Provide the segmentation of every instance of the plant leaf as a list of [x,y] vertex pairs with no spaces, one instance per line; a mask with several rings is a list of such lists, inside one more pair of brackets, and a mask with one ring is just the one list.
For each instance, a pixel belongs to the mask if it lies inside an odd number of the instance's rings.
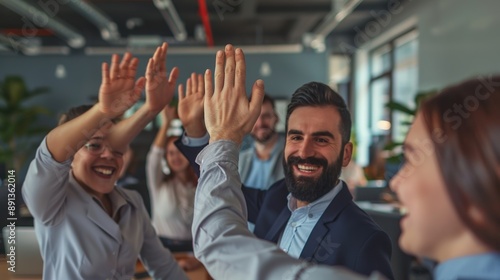
[[409,108],[405,105],[398,102],[392,101],[393,102],[388,102],[385,106],[393,111],[397,111],[405,113],[411,115],[415,115],[416,113],[416,111]]

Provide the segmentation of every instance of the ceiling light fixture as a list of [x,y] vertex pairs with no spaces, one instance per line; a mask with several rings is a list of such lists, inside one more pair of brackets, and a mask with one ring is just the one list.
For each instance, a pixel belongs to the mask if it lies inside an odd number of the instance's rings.
[[[80,48],[84,46],[86,42],[85,38],[72,27],[68,24],[51,16],[49,16],[45,13],[36,7],[29,4],[21,0],[0,0],[0,4],[1,4],[17,13],[27,19],[29,23],[33,23],[40,27],[52,29],[56,34],[65,39],[68,45],[74,48]],[[28,34],[33,37],[32,33]]]
[[348,1],[334,1],[332,5],[332,10],[324,19],[318,27],[317,27],[313,33],[317,36],[321,36],[325,38],[337,27],[339,23],[343,21],[347,16],[353,12],[356,8],[364,0],[352,0]]
[[101,11],[96,7],[89,2],[85,2],[80,0],[73,0],[66,3],[76,11],[93,23],[100,31],[102,39],[106,41],[117,41],[121,39],[121,36],[118,30],[117,24],[110,19],[106,14]]
[[153,0],[154,5],[156,6],[162,15],[177,41],[185,41],[187,38],[187,33],[184,24],[180,18],[171,0]]

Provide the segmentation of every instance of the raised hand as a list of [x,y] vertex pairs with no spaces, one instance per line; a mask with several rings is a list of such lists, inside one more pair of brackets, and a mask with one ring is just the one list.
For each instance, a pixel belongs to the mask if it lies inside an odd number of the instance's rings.
[[166,60],[168,45],[167,43],[163,43],[163,45],[157,48],[152,58],[149,59],[146,71],[146,102],[145,104],[151,112],[159,113],[167,104],[169,104],[173,97],[176,83],[179,73],[176,66],[172,69],[167,80]]
[[250,103],[247,97],[245,88],[246,68],[245,59],[242,50],[238,48],[235,50],[232,45],[226,45],[225,52],[218,51],[216,57],[215,76],[215,83],[212,82],[212,74],[210,70],[205,71],[205,90],[204,109],[205,123],[210,136],[210,143],[222,139],[233,141],[240,144],[245,134],[250,132],[260,113],[264,92],[264,85],[262,80],[257,80],[252,87],[252,97]]
[[120,64],[119,61],[120,57],[116,54],[112,55],[111,67],[105,61],[102,65],[102,81],[99,92],[99,101],[98,106],[100,111],[108,117],[113,118],[120,115],[137,102],[145,85],[145,78],[141,77],[135,81],[138,63],[138,59],[133,57],[130,53],[125,53]]
[[201,74],[192,73],[190,78],[187,79],[186,84],[186,91],[184,94],[184,87],[181,83],[178,88],[179,98],[178,111],[180,119],[185,129],[187,135],[191,137],[200,137],[205,136],[206,130],[203,118],[204,110],[204,97],[205,93],[203,77]]

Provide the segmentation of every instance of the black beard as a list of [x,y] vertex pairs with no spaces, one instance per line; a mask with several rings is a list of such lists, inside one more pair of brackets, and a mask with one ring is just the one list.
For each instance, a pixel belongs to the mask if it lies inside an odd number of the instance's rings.
[[[342,167],[343,151],[342,151],[337,160],[332,165],[328,165],[327,161],[323,159],[311,157],[304,159],[298,158],[300,157],[289,156],[287,162],[283,157],[283,165],[285,173],[285,179],[288,191],[292,194],[293,197],[301,201],[311,203],[324,195],[334,188],[340,176]],[[309,163],[310,164],[319,165],[323,167],[323,171],[319,178],[315,179],[315,178],[300,176],[297,179],[293,173],[293,166],[300,163],[301,164]]]

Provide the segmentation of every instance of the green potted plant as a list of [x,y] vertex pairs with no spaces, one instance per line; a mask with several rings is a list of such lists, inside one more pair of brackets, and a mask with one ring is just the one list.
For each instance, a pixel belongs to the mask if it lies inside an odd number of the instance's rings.
[[[411,108],[404,104],[394,101],[388,102],[385,106],[393,112],[397,111],[408,116],[409,121],[403,121],[401,124],[407,127],[406,131],[408,131],[417,112],[422,101],[428,97],[437,93],[437,90],[429,90],[431,91],[420,92],[415,95],[414,100],[415,108]],[[388,152],[390,156],[386,158],[386,161],[392,163],[397,163],[401,162],[402,150],[403,142],[389,142],[383,149]]]
[[33,105],[25,105],[26,101],[36,96],[48,93],[49,89],[46,87],[40,87],[29,90],[22,76],[7,76],[0,82],[0,163],[8,170],[14,170],[19,173],[34,145],[32,137],[47,133],[49,128],[39,124],[40,117],[43,115],[51,115],[50,111],[45,107]]

